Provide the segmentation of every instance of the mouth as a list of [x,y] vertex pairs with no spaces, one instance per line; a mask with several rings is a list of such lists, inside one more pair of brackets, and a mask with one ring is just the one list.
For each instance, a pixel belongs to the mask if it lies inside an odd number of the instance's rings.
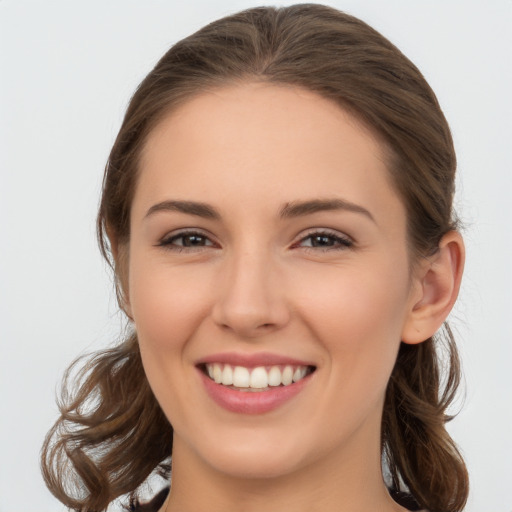
[[303,390],[311,387],[317,367],[309,361],[301,360],[270,352],[248,353],[223,352],[207,356],[196,362],[196,368],[207,394],[217,405],[230,412],[238,414],[265,414],[295,401],[297,396],[311,396]]
[[315,371],[315,367],[311,365],[276,365],[249,367],[220,363],[204,363],[197,366],[203,374],[215,383],[237,391],[246,392],[260,392],[269,391],[273,389],[287,387],[300,381]]

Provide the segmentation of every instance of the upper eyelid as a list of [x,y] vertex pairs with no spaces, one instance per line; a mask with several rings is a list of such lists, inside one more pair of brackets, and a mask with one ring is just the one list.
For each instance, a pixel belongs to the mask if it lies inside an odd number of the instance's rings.
[[316,234],[322,235],[326,235],[330,236],[349,240],[354,243],[353,237],[342,231],[337,230],[332,228],[310,228],[305,230],[304,230],[297,236],[295,240],[299,241],[305,238],[307,238]]
[[181,228],[168,232],[159,239],[163,240],[180,236],[198,234],[207,238],[214,238],[212,234],[206,230],[199,228]]

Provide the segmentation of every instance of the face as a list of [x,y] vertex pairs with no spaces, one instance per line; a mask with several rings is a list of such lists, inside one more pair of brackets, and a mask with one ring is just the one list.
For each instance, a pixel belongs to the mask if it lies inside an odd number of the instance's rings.
[[348,461],[353,465],[369,458],[380,462],[380,422],[385,391],[408,316],[415,300],[406,241],[406,215],[403,204],[391,185],[382,148],[377,139],[353,117],[323,97],[297,88],[248,83],[216,90],[196,96],[166,117],[150,135],[142,158],[140,177],[132,207],[128,273],[128,308],[136,326],[145,370],[154,393],[175,431],[174,451],[201,467],[225,474],[249,477],[287,475],[313,465],[326,468]]

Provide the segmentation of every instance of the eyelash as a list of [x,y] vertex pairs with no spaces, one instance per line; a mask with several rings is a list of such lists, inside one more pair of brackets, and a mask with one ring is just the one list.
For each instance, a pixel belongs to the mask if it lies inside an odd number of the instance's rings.
[[[348,237],[332,231],[323,229],[324,230],[312,230],[307,235],[302,237],[297,243],[294,243],[292,247],[302,247],[309,251],[319,251],[344,250],[353,246],[354,242]],[[312,243],[313,238],[320,238],[329,239],[333,242],[331,245],[321,246],[301,246],[300,244],[309,239]]]
[[[353,246],[353,242],[349,237],[343,236],[333,231],[322,229],[324,230],[313,230],[303,237],[297,242],[292,245],[292,248],[303,248],[308,251],[319,251],[344,250]],[[205,247],[215,247],[216,244],[203,232],[190,230],[192,231],[184,231],[162,239],[157,245],[176,252],[201,250]],[[184,239],[188,237],[197,237],[207,242],[211,243],[207,245],[187,246],[183,244]],[[320,238],[329,239],[331,245],[319,246],[314,246],[313,238]],[[307,246],[300,245],[309,238],[311,245]],[[182,245],[176,245],[175,241],[182,239]]]
[[[211,241],[208,235],[200,231],[189,230],[191,231],[183,231],[164,238],[156,245],[166,248],[165,249],[177,252],[188,251],[200,250],[205,247],[214,247],[215,243]],[[175,242],[180,239],[184,239],[188,237],[197,237],[210,242],[210,244],[206,245],[191,246],[187,246],[182,243],[182,245],[176,245]]]

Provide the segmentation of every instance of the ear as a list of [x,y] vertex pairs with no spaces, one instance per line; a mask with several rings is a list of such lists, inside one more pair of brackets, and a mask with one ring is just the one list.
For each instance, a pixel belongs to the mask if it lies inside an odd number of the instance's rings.
[[411,303],[402,333],[402,341],[409,344],[421,343],[429,338],[440,328],[450,312],[458,295],[464,266],[465,256],[464,244],[461,235],[455,231],[449,231],[440,241],[438,251],[432,256],[421,261],[414,275],[414,282],[411,294]]

